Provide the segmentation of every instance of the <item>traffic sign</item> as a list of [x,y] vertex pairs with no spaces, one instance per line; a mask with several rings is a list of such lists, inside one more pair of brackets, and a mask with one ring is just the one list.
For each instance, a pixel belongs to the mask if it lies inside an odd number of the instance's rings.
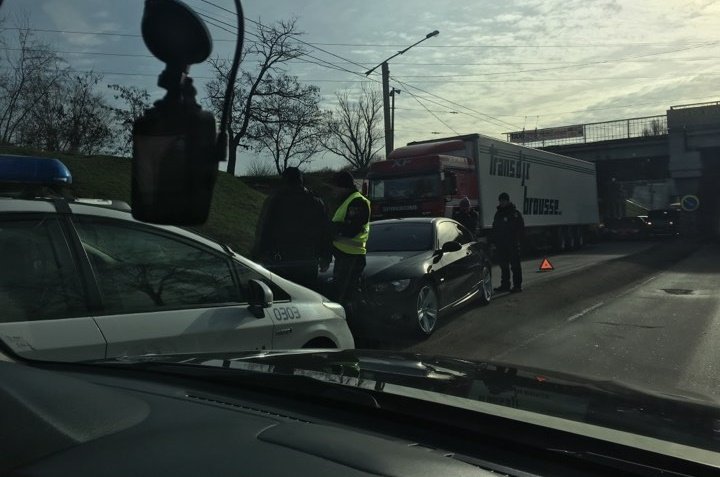
[[685,195],[681,200],[681,208],[685,211],[690,212],[694,212],[699,208],[700,202],[698,197],[694,195]]
[[540,265],[539,270],[540,271],[548,271],[555,270],[553,266],[547,258],[544,258]]

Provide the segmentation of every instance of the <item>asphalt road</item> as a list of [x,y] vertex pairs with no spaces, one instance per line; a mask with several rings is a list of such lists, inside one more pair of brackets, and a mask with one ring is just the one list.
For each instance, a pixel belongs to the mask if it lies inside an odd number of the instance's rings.
[[608,243],[591,245],[581,251],[549,258],[555,267],[556,271],[536,273],[540,259],[526,260],[523,265],[526,278],[524,293],[500,295],[487,306],[473,304],[442,318],[434,334],[429,339],[399,342],[392,345],[397,349],[478,360],[489,360],[597,377],[664,392],[687,395],[693,393],[720,401],[720,244],[700,240],[677,240],[658,242]]

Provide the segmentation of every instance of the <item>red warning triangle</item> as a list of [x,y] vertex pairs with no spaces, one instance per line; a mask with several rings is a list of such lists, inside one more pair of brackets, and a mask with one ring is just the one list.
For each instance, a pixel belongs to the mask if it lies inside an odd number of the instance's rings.
[[553,266],[547,258],[544,258],[540,265],[539,270],[542,271],[548,271],[555,270]]

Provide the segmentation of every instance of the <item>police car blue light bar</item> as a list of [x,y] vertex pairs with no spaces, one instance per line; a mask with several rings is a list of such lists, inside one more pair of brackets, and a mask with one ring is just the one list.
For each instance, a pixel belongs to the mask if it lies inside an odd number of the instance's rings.
[[72,184],[72,176],[69,170],[60,160],[53,158],[13,155],[0,155],[0,182],[52,185]]

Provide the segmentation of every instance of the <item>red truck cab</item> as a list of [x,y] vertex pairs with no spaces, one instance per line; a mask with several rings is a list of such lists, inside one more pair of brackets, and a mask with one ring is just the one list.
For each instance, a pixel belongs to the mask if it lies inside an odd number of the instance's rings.
[[465,151],[463,141],[447,141],[441,142],[408,146],[396,149],[385,160],[372,164],[367,175],[367,192],[372,204],[372,220],[403,217],[440,216],[452,216],[452,212],[462,198],[468,196],[473,207],[477,206],[478,195],[477,182],[472,161],[468,158],[447,154]]

